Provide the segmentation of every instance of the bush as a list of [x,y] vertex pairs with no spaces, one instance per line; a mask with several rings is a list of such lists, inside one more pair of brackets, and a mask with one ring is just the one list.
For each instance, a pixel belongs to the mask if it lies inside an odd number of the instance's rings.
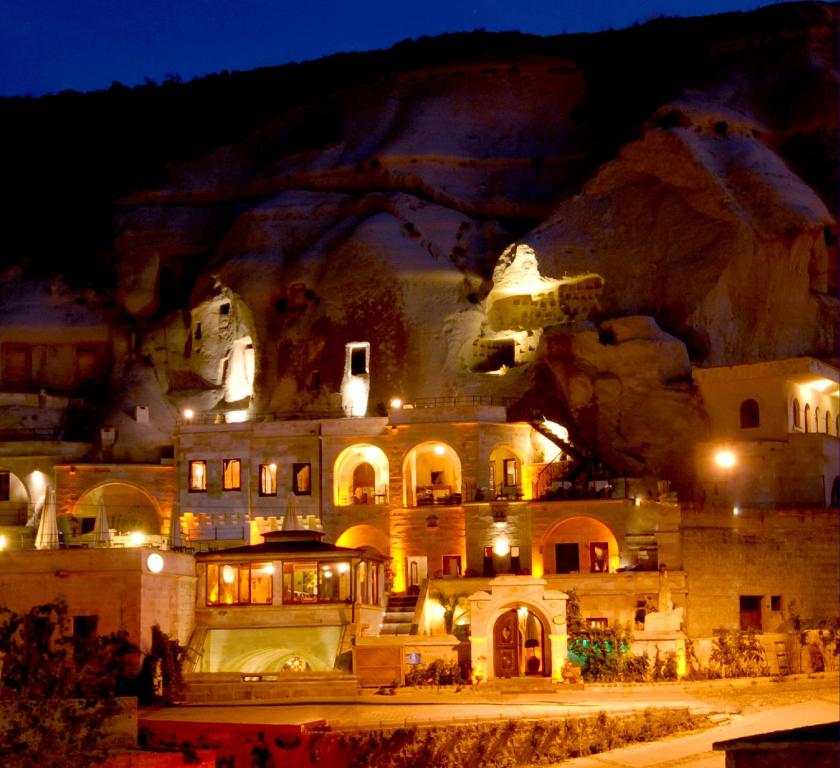
[[405,686],[420,686],[425,685],[438,687],[442,685],[463,685],[466,681],[458,662],[449,663],[439,658],[426,665],[416,665],[405,675]]

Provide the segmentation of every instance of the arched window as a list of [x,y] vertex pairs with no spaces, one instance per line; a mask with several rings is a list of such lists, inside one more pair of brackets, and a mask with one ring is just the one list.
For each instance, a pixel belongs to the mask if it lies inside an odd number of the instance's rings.
[[806,403],[804,410],[804,430],[807,434],[810,430],[810,420],[811,412],[810,405]]
[[749,429],[759,427],[760,423],[759,406],[756,400],[752,399],[747,399],[742,402],[740,406],[740,425],[741,429]]
[[825,414],[825,432],[827,435],[831,434],[831,412],[827,410]]
[[801,429],[802,425],[801,422],[801,418],[800,405],[798,399],[794,399],[792,405],[793,427],[796,429]]
[[821,414],[818,405],[814,410],[814,432],[819,433],[821,429],[821,425],[820,421]]

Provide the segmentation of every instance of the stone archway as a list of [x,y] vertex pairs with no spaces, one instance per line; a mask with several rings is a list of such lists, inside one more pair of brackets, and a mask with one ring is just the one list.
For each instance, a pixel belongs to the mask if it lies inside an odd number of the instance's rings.
[[333,499],[335,506],[344,506],[361,503],[372,504],[387,504],[389,480],[389,461],[380,447],[366,443],[350,445],[340,453],[334,462]]
[[[539,646],[540,675],[550,675],[552,679],[561,680],[563,666],[567,659],[566,593],[545,589],[546,580],[534,577],[505,575],[494,579],[489,583],[490,591],[477,592],[469,597],[471,622],[471,660],[474,676],[485,680],[507,675],[515,670],[518,676],[527,662],[519,656],[513,659],[512,653],[519,654],[524,646],[520,621],[532,615],[541,633]],[[507,626],[509,637],[504,636]]]
[[367,524],[359,524],[346,529],[336,540],[336,546],[358,549],[365,547],[375,550],[384,557],[388,558],[390,550],[390,540],[387,534],[374,526]]
[[557,521],[547,530],[542,539],[541,546],[544,573],[602,573],[615,572],[619,566],[620,555],[617,537],[605,523],[593,516],[572,516]]
[[407,453],[403,463],[403,482],[404,504],[409,507],[440,503],[461,503],[462,493],[462,474],[461,461],[457,452],[449,445],[440,441],[426,441],[415,446]]
[[88,533],[92,530],[100,503],[104,503],[109,526],[119,533],[127,533],[138,532],[155,535],[162,533],[162,516],[158,503],[146,490],[135,484],[122,481],[111,481],[86,489],[76,502],[73,509],[73,525],[77,526],[78,530],[70,532],[74,535]]

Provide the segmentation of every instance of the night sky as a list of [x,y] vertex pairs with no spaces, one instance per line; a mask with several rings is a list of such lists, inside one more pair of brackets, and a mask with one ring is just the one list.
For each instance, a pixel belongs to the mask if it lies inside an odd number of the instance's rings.
[[333,53],[385,48],[407,38],[484,28],[489,31],[517,30],[536,34],[594,31],[625,27],[660,15],[693,16],[736,10],[751,10],[771,2],[751,0],[425,0],[384,2],[380,0],[101,0],[0,0],[0,95],[37,95],[69,89],[84,91],[108,87],[114,80],[133,86],[149,78],[158,82],[175,74],[185,79],[222,70],[242,70],[316,58]]

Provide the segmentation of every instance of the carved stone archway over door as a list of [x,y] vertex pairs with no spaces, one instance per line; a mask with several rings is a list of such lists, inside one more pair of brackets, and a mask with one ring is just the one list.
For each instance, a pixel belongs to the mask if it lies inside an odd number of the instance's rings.
[[511,670],[497,668],[509,654],[510,649],[504,646],[505,615],[509,616],[512,623],[515,610],[525,607],[541,624],[548,640],[545,650],[544,667],[554,680],[562,681],[562,670],[567,658],[566,593],[545,589],[547,581],[531,576],[503,575],[492,580],[489,585],[490,591],[476,592],[469,597],[471,621],[471,662],[474,675],[484,680],[510,675]]

